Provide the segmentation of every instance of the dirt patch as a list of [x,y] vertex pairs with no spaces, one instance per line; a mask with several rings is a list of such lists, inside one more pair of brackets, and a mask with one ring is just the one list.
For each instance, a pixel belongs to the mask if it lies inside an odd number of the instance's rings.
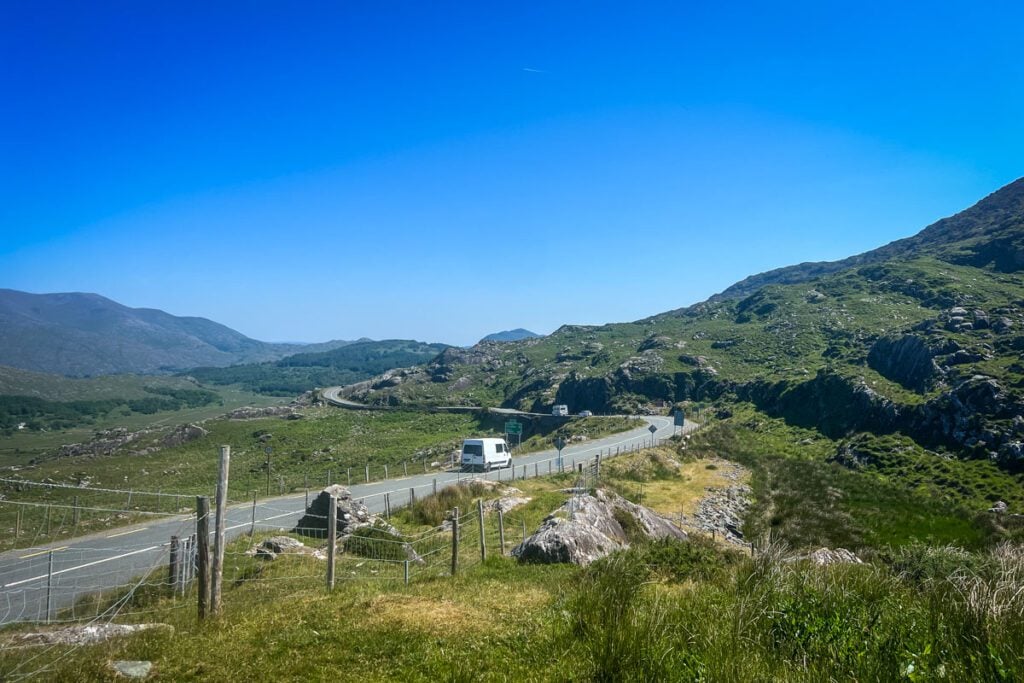
[[495,628],[491,621],[493,615],[482,609],[457,603],[449,600],[403,595],[381,595],[374,598],[368,606],[371,623],[394,625],[426,633],[437,634],[456,628],[460,624],[473,623],[475,628],[490,630]]

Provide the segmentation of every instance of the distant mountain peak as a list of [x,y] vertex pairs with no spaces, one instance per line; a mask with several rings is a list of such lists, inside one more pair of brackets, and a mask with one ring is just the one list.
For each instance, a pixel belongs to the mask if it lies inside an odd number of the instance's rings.
[[508,330],[490,334],[482,338],[479,342],[502,342],[517,341],[525,339],[537,338],[543,336],[523,328],[517,328],[512,330]]
[[[128,307],[97,294],[72,292],[49,294],[36,294],[0,288],[0,364],[31,371],[78,376],[126,373],[159,373],[201,366],[224,366],[238,363],[277,359],[301,349],[297,346],[258,341],[206,318],[174,316],[158,309]],[[327,350],[343,343],[306,346],[300,350]]]

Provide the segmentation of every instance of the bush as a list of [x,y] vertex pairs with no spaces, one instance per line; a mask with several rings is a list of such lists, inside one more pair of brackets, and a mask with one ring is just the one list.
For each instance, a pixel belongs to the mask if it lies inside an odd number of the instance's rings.
[[440,490],[435,494],[419,499],[410,507],[410,516],[415,523],[431,526],[438,526],[447,518],[451,510],[457,507],[463,512],[469,509],[474,500],[485,495],[489,490],[486,486],[478,481],[474,480],[469,482],[447,487]]
[[380,560],[400,561],[408,559],[407,550],[407,545],[404,539],[382,526],[371,526],[358,529],[345,540],[344,547],[345,552],[364,557]]
[[716,580],[728,575],[728,569],[742,562],[743,556],[739,552],[731,550],[723,550],[707,537],[693,535],[686,542],[675,539],[663,539],[654,541],[639,550],[639,561],[646,565],[652,573],[677,581],[692,580]]

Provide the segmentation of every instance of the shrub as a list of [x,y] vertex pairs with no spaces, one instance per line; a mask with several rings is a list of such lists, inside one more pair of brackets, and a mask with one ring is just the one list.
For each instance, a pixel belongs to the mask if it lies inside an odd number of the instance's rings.
[[345,552],[373,559],[399,561],[407,559],[407,545],[404,539],[382,526],[361,527],[345,540],[344,547]]

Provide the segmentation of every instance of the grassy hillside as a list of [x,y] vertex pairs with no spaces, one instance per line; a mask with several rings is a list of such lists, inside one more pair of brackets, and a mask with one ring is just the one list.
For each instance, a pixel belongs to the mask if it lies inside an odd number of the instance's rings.
[[[218,680],[233,678],[309,680],[333,676],[342,680],[548,680],[587,681],[710,680],[744,681],[891,680],[1016,680],[1024,675],[1024,605],[1021,580],[1024,558],[1018,545],[971,551],[951,546],[928,546],[913,532],[891,544],[875,537],[863,544],[867,564],[820,567],[797,559],[779,542],[760,545],[756,554],[694,534],[688,542],[642,542],[589,566],[520,564],[499,552],[494,515],[485,518],[488,560],[480,562],[477,530],[470,514],[460,551],[460,574],[447,577],[447,529],[436,539],[443,556],[423,566],[413,562],[411,584],[403,584],[401,566],[366,554],[367,547],[346,545],[338,560],[340,581],[332,593],[324,587],[324,561],[301,555],[282,556],[270,563],[245,553],[261,537],[240,540],[227,550],[223,616],[201,624],[194,619],[194,592],[183,599],[170,597],[156,575],[125,607],[123,620],[173,624],[175,633],[158,632],[75,649],[73,660],[59,657],[67,648],[51,648],[34,663],[53,663],[49,680],[107,681],[111,660],[151,660],[160,678]],[[516,483],[532,501],[506,514],[507,534],[517,540],[520,523],[532,530],[548,512],[566,500],[567,476]],[[462,491],[439,494],[438,506],[429,498],[391,518],[402,534],[422,534],[436,519],[421,520],[422,513],[435,507],[475,510],[475,499],[499,495],[483,487],[465,487]],[[644,471],[648,482],[675,485],[685,499],[688,479],[700,472],[700,460],[689,460],[679,473],[622,462],[618,472]],[[696,450],[725,455],[748,440],[727,421],[714,428]],[[0,673],[11,670],[38,651],[9,648],[0,653]],[[930,506],[931,493],[913,493],[923,520],[943,519],[943,508]],[[758,469],[768,449],[739,455]],[[764,432],[763,445],[785,436],[775,424]],[[827,482],[844,495],[853,489],[841,478]],[[865,522],[869,528],[885,528],[880,515]],[[962,540],[954,533],[943,540]]]
[[[638,412],[653,402],[749,401],[765,412],[834,437],[860,431],[906,434],[925,447],[977,458],[995,459],[1012,468],[1024,461],[1021,440],[1024,436],[1024,389],[1024,282],[1018,272],[918,257],[849,268],[799,284],[770,285],[745,298],[709,302],[630,323],[594,327],[566,326],[541,339],[448,350],[425,366],[400,372],[385,386],[369,383],[353,388],[352,397],[369,403],[489,403],[543,411],[554,403],[567,403],[571,411]],[[956,253],[970,251],[967,240]]]
[[361,381],[394,368],[410,366],[428,361],[448,347],[443,344],[433,344],[404,340],[384,340],[380,341],[360,341],[326,352],[299,353],[277,361],[220,368],[201,367],[190,370],[187,374],[205,383],[220,385],[237,384],[248,390],[271,395],[293,395],[319,387],[349,384]]

